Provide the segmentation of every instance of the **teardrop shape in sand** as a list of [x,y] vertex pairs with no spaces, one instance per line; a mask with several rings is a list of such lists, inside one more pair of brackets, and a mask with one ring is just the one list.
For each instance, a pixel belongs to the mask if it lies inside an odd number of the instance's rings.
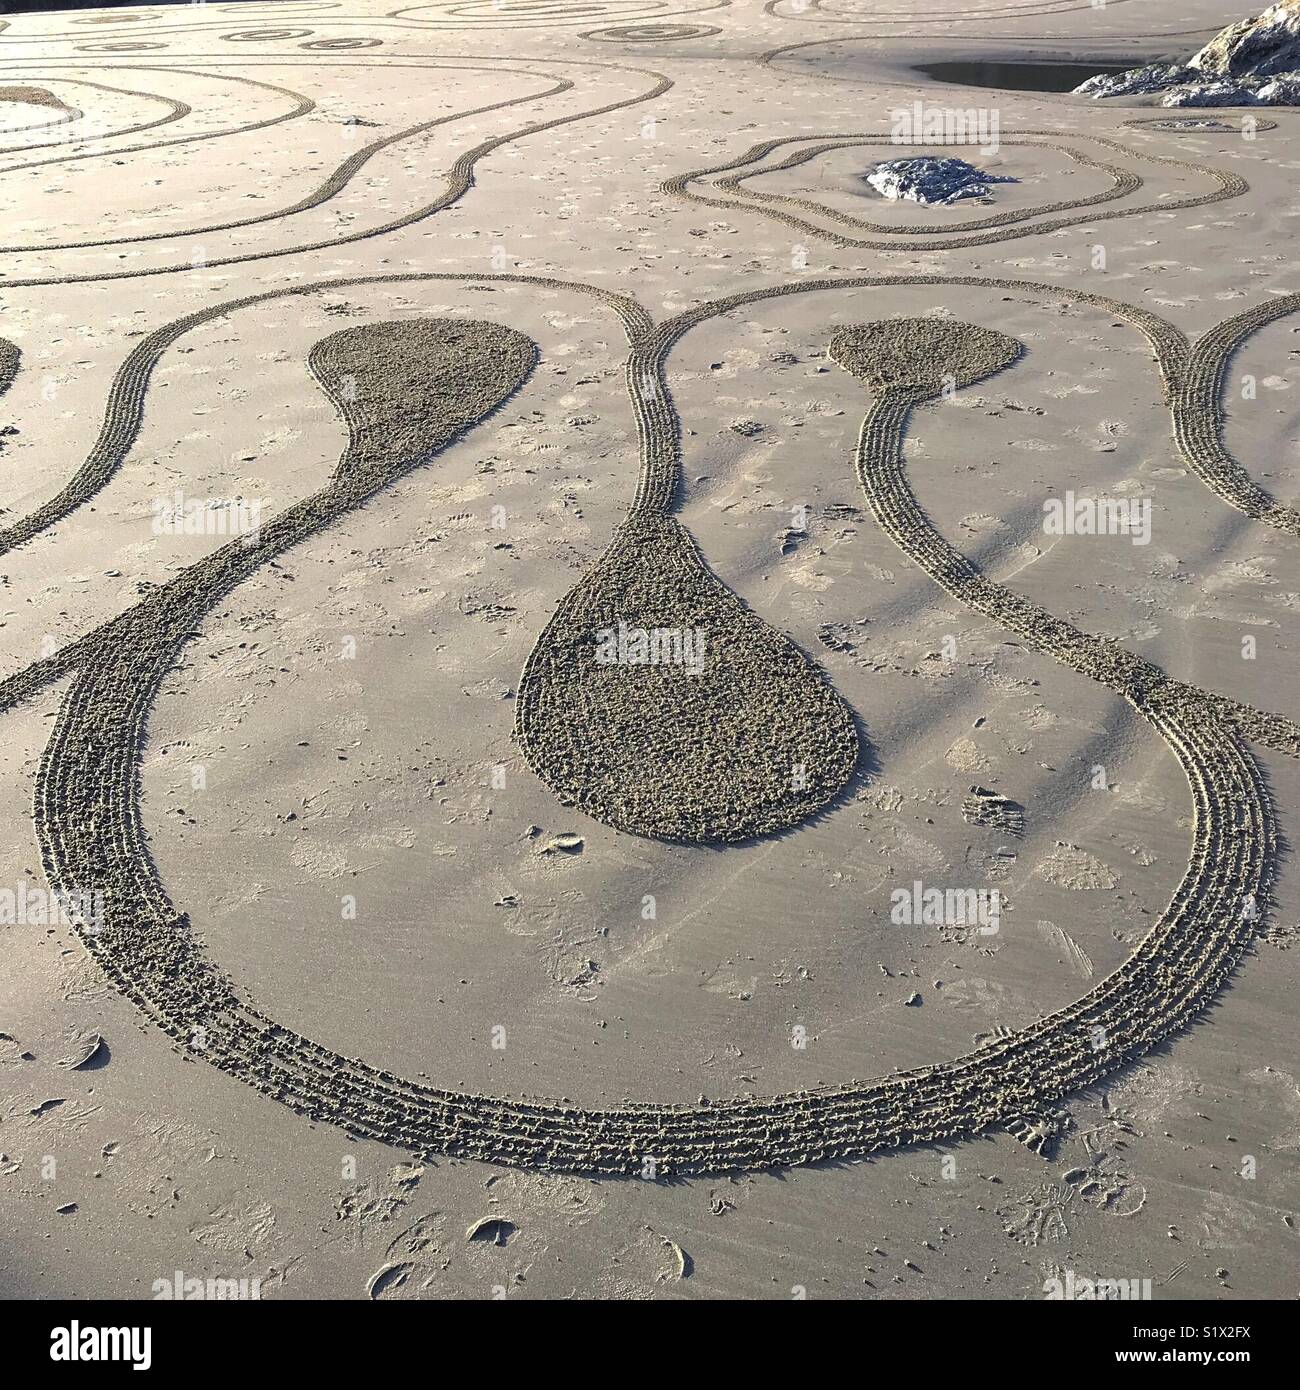
[[366,494],[422,462],[484,419],[525,381],[537,359],[537,346],[522,332],[485,320],[413,318],[349,326],[316,342],[309,356],[310,369],[349,427],[349,443],[335,471],[335,484],[348,493]]
[[565,804],[630,833],[679,842],[732,842],[780,831],[808,818],[833,800],[852,775],[860,748],[854,716],[814,662],[752,612],[708,570],[687,532],[671,517],[637,517],[623,524],[599,561],[561,602],[531,654],[521,681],[516,734],[530,765]]
[[892,391],[917,401],[976,383],[1013,364],[1024,350],[1020,341],[992,329],[954,320],[920,317],[882,320],[840,327],[834,332],[830,345],[830,356],[877,395]]

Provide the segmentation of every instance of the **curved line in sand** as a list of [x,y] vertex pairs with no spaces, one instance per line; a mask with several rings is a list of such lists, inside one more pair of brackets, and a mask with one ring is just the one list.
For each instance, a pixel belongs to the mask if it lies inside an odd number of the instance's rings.
[[[455,112],[410,126],[365,145],[337,166],[317,188],[295,203],[257,215],[194,227],[126,236],[39,245],[0,246],[0,254],[55,251],[132,244],[216,233],[271,222],[322,206],[345,190],[350,182],[373,157],[386,149],[445,125],[533,100],[542,100],[571,89],[575,85],[571,80],[551,78],[552,85],[544,90]],[[547,74],[523,69],[492,69],[456,66],[439,66],[436,71],[476,72],[503,71],[533,77],[551,77]]]
[[[782,14],[779,7],[791,0],[766,0],[764,11],[776,18],[812,22],[840,22],[851,23],[876,20],[910,25],[932,23],[945,25],[951,22],[977,22],[981,20],[1001,20],[1025,17],[1044,17],[1093,9],[1092,0],[1027,0],[1020,4],[1006,3],[987,8],[973,7],[967,8],[955,7],[931,14],[917,14],[906,10],[880,11],[873,9],[859,13],[827,8],[827,0],[803,0],[803,9],[790,14]],[[1126,4],[1128,0],[1110,0],[1111,4]]]
[[[473,185],[475,167],[482,159],[516,140],[624,109],[658,98],[673,87],[672,80],[661,74],[617,65],[584,61],[583,65],[621,73],[631,72],[658,79],[650,90],[570,115],[532,123],[499,136],[490,137],[459,156],[444,176],[447,186],[442,196],[390,221],[334,238],[299,245],[204,260],[201,267],[191,263],[94,274],[6,279],[0,276],[0,290],[70,284],[96,283],[210,269],[283,257],[318,250],[327,250],[373,238],[414,225],[458,202]],[[528,95],[501,103],[504,107],[537,98]],[[352,63],[356,66],[375,66],[371,63]]]
[[[27,123],[20,126],[9,126],[0,128],[0,141],[6,140],[13,136],[32,129],[47,129],[85,119],[85,112],[79,108],[67,105],[59,100],[57,109],[62,113],[45,120]],[[0,157],[13,153],[20,153],[24,150],[55,142],[42,139],[39,143],[29,146],[20,145],[5,149],[0,149]],[[8,98],[23,104],[23,98]],[[0,79],[0,87],[7,85],[4,79]],[[50,106],[49,102],[41,102],[42,106]]]
[[1244,467],[1229,453],[1224,440],[1224,397],[1229,364],[1246,339],[1263,327],[1295,312],[1300,305],[1297,295],[1284,295],[1257,305],[1211,327],[1195,342],[1172,405],[1175,433],[1181,452],[1199,478],[1225,502],[1264,524],[1300,537],[1300,509],[1278,502],[1252,481]]
[[[1231,125],[1224,118],[1224,108],[1180,108],[1189,112],[1197,109],[1207,112],[1203,117],[1190,114],[1180,117],[1171,109],[1169,116],[1127,119],[1122,122],[1123,127],[1139,130],[1150,128],[1160,132],[1196,136],[1220,133],[1243,134],[1243,121],[1250,120],[1254,134],[1278,129],[1278,122],[1257,116],[1253,110],[1237,120],[1237,125]],[[1279,109],[1273,108],[1276,114],[1283,114]],[[1199,128],[1195,128],[1198,121],[1203,123]],[[1210,111],[1217,111],[1217,115],[1210,115]]]
[[630,341],[642,341],[650,331],[651,319],[632,298],[598,288],[552,278],[509,274],[468,274],[449,272],[411,272],[331,278],[302,287],[264,291],[231,300],[177,319],[142,338],[118,369],[110,388],[99,436],[83,464],[55,497],[0,532],[0,557],[18,548],[90,501],[111,480],[137,437],[143,418],[149,379],[164,350],[192,329],[229,313],[285,297],[359,285],[435,281],[459,283],[502,283],[554,288],[587,294],[609,305],[621,318]]
[[[57,73],[42,79],[62,81],[110,93],[159,103],[168,108],[168,113],[156,119],[105,132],[101,135],[88,136],[78,130],[56,140],[43,140],[29,145],[0,150],[0,160],[30,149],[46,149],[53,145],[73,144],[91,140],[107,140],[173,123],[191,114],[193,108],[187,104],[159,94],[114,86],[81,78],[63,77]],[[59,157],[47,160],[33,161],[12,166],[0,172],[8,172],[59,162]]]
[[[885,14],[865,13],[856,16],[827,11],[820,0],[810,0],[806,12],[783,14],[778,7],[789,0],[766,0],[763,11],[778,20],[828,24],[860,24],[878,22],[887,23],[894,32],[885,33],[871,32],[808,41],[772,51],[770,56],[806,47],[865,39],[885,39],[906,38],[916,33],[919,26],[933,25],[946,28],[952,23],[967,24],[990,19],[1008,24],[1024,18],[1047,18],[1095,9],[1092,0],[1056,0],[1050,8],[1031,5],[1008,7],[1002,14],[985,11],[956,11],[922,15],[899,12],[896,20]],[[1082,36],[1065,34],[1035,35],[1009,33],[1001,35],[962,35],[963,42],[972,41],[998,43],[1050,42],[1059,44],[1082,40]],[[1197,28],[1117,36],[1127,41],[1217,33],[1220,26],[1211,25]],[[1129,0],[1108,0],[1111,5],[1123,4]]]
[[[613,26],[580,32],[577,37],[602,42],[643,43],[672,43],[712,37],[724,31],[716,26],[692,25],[650,25]],[[662,32],[665,30],[676,30],[676,32]]]
[[601,0],[574,0],[573,9],[589,11],[556,19],[529,20],[515,15],[513,23],[495,11],[491,14],[466,18],[463,22],[440,21],[435,18],[422,21],[411,17],[423,10],[453,8],[456,4],[471,8],[475,0],[442,0],[441,4],[429,3],[401,8],[387,13],[386,18],[429,30],[456,28],[481,28],[489,24],[494,31],[521,32],[539,28],[557,28],[598,21],[606,16],[589,13],[593,6],[609,10],[609,23],[655,22],[672,16],[698,14],[729,7],[733,0],[700,0],[684,5],[674,5],[673,0],[649,0],[649,9],[628,11],[623,7],[633,5],[637,0],[616,0],[613,4],[603,5]]
[[[0,171],[6,173],[87,159],[114,156],[146,150],[155,150],[267,128],[298,118],[315,109],[315,102],[286,88],[246,77],[177,67],[128,64],[114,64],[112,71],[154,71],[206,77],[259,88],[289,97],[295,103],[294,110],[262,120],[215,131],[206,131],[159,141],[142,142],[136,145],[64,155],[14,165]],[[170,123],[192,113],[190,106],[156,94],[132,91],[127,94],[166,102],[181,109],[165,118],[93,137],[97,140],[112,139]],[[69,80],[115,92],[127,91],[74,78]],[[40,64],[39,60],[18,59],[12,62],[35,63],[58,74],[51,64]],[[73,62],[70,66],[76,71],[87,65]],[[0,150],[0,159],[12,152]],[[68,143],[75,143],[83,137],[76,136]]]
[[[525,33],[538,29],[565,28],[601,21],[602,15],[589,13],[555,20],[519,21],[512,24],[503,22],[498,14],[456,22],[423,21],[404,17],[415,10],[433,7],[426,5],[390,12],[381,16],[331,16],[314,21],[320,25],[340,26],[359,25],[425,34],[491,28],[494,32]],[[653,0],[653,7],[645,12],[612,14],[613,22],[654,21],[676,15],[700,14],[729,7],[733,0],[700,0],[675,8],[666,8],[673,0]],[[197,35],[220,29],[231,30],[230,20],[183,23],[130,31],[130,36],[145,39],[158,35]],[[20,36],[16,34],[0,42],[33,44],[37,43],[86,41],[90,34],[65,32]],[[589,10],[601,0],[591,0],[590,5],[577,0],[574,7]],[[265,42],[298,42],[295,38]],[[270,24],[269,14],[257,22]],[[313,35],[330,36],[314,29]]]
[[[887,41],[912,37],[910,32],[884,34],[857,32],[802,41],[777,47],[756,55],[755,61],[761,66],[776,66],[776,60],[786,55],[817,47],[850,44],[862,40]],[[1071,36],[1053,35],[1028,35],[982,36],[963,34],[963,43],[975,42],[1005,45],[1012,43],[1050,43],[1059,44],[1069,42]],[[1124,36],[1134,41],[1153,39],[1212,37],[1219,30],[1214,26],[1189,30],[1161,31]],[[804,75],[827,81],[862,84],[869,80],[841,73],[823,73],[809,67]],[[935,81],[931,84],[936,87],[948,86],[956,90],[977,91],[1015,90],[973,87]],[[1033,92],[1026,94],[1040,99],[1065,94]]]

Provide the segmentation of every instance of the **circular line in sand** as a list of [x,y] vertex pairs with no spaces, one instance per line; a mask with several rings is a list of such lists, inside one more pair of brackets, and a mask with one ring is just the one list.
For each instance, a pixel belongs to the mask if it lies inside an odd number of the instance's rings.
[[269,28],[233,31],[220,36],[223,40],[241,42],[283,41],[310,37],[314,31],[310,29]]
[[[445,175],[446,190],[440,197],[386,223],[322,241],[206,260],[204,270],[300,254],[306,251],[329,249],[384,235],[424,220],[459,201],[472,187],[475,166],[483,157],[521,137],[531,136],[651,101],[673,88],[671,80],[654,71],[578,60],[559,60],[621,73],[656,78],[654,86],[646,91],[593,108],[528,125],[485,140],[460,155]],[[193,263],[96,274],[0,280],[0,291],[49,284],[93,283],[195,271]],[[492,109],[499,109],[535,99],[531,96],[523,96],[492,105]],[[561,78],[553,94],[571,89],[575,82]],[[301,65],[324,60],[293,59]],[[451,113],[446,120],[460,119],[465,113]],[[356,66],[383,66],[358,60]]]
[[480,65],[457,65],[454,60],[446,60],[446,65],[435,71],[505,73],[548,78],[553,85],[538,92],[526,93],[483,106],[441,116],[395,132],[354,151],[314,190],[294,204],[226,222],[105,240],[53,243],[42,246],[0,246],[0,255],[34,251],[58,251],[102,245],[140,244],[201,235],[268,223],[319,207],[343,191],[354,177],[374,155],[436,128],[492,111],[547,98],[568,90],[572,85],[569,80],[525,69],[505,68],[486,68]]
[[76,51],[91,53],[133,53],[165,49],[170,46],[164,42],[146,41],[135,42],[129,41],[111,41],[100,43],[74,45]]
[[[766,0],[765,12],[777,19],[822,23],[861,24],[874,22],[895,26],[905,26],[909,33],[919,25],[946,25],[989,21],[1006,22],[1027,18],[1045,18],[1095,9],[1097,0],[1027,0],[1024,4],[1003,5],[992,8],[958,8],[923,14],[907,11],[890,11],[834,9],[824,0],[802,0],[798,9],[788,0]],[[1114,6],[1128,0],[1108,0]],[[782,6],[786,6],[790,12],[782,13]]]
[[709,37],[723,32],[716,26],[696,25],[642,24],[591,30],[582,32],[579,37],[602,42],[670,42]]
[[[1109,175],[1111,187],[1090,195],[965,219],[946,228],[932,223],[886,224],[851,214],[814,200],[744,187],[748,180],[811,164],[827,154],[850,148],[885,148],[883,141],[875,138],[791,137],[780,143],[808,140],[823,141],[794,151],[776,164],[739,170],[707,186],[763,204],[793,206],[821,216],[830,221],[885,236],[965,234],[996,226],[1005,226],[1080,207],[1091,207],[1126,196],[1143,186],[1140,177],[1118,165],[1103,161],[1063,144],[1009,136],[999,143],[1019,149],[1048,149],[1065,155],[1077,164]],[[898,157],[907,158],[932,152],[971,149],[968,143],[925,142],[920,144],[890,145]],[[760,158],[773,151],[768,147]]]
[[439,0],[439,3],[427,3],[388,12],[389,19],[405,19],[409,24],[427,29],[481,27],[510,31],[539,27],[563,27],[594,19],[652,23],[674,15],[691,14],[729,6],[732,0],[697,0],[693,3],[682,3],[678,0],[504,0]]
[[1253,133],[1278,129],[1278,122],[1257,116],[1252,113],[1241,117],[1235,123],[1220,116],[1205,116],[1138,118],[1123,121],[1125,127],[1139,130],[1146,129],[1187,134],[1230,133],[1241,135],[1248,129]]
[[[850,220],[809,200],[730,188],[727,176],[711,184],[702,181],[728,175],[733,179],[751,164],[781,146],[810,139],[856,142],[867,140],[894,145],[891,131],[837,135],[808,134],[774,138],[758,143],[731,160],[674,175],[660,185],[663,194],[736,213],[743,210],[773,220],[842,249],[937,251],[980,245],[1057,231],[1071,226],[1207,205],[1241,196],[1250,189],[1246,180],[1234,172],[1137,149],[1112,138],[1093,134],[1073,134],[1063,138],[1084,140],[1150,163],[1206,175],[1218,185],[1211,191],[1100,211],[1072,212],[1078,203],[1067,201],[1041,205],[1036,215],[1063,212],[1069,214],[1018,226],[1018,214],[1007,212],[984,220],[989,229],[970,233],[959,224],[935,228],[926,240],[912,240],[914,229],[872,237],[857,237],[837,232],[777,207],[781,203],[830,220]],[[1070,153],[1067,147],[1052,145],[1053,138],[1062,138],[1059,130],[1018,130],[1001,133],[1004,144],[1040,143]],[[711,197],[690,187],[698,181],[711,193],[727,195]],[[1128,182],[1143,186],[1140,176],[1128,174]],[[917,144],[897,145],[900,150],[925,147]],[[1082,201],[1104,201],[1110,194]],[[1101,165],[1113,174],[1117,166]],[[1082,155],[1082,162],[1100,163]]]
[[[268,128],[299,118],[315,109],[314,101],[279,85],[251,78],[217,71],[148,64],[115,64],[112,71],[166,72],[260,89],[291,98],[295,109],[256,122],[157,141],[70,154],[55,154],[46,159],[29,161],[8,167],[7,172],[150,150],[156,150]],[[82,78],[62,76],[64,68],[49,68],[54,80],[63,80],[120,95],[124,94],[165,104],[171,108],[171,114],[152,121],[105,132],[99,139],[108,140],[169,124],[191,114],[192,107],[159,94],[114,87]],[[83,71],[89,66],[77,63],[65,69],[74,72]],[[20,152],[24,147],[3,152],[1,157]],[[61,143],[74,142],[80,137],[73,135]],[[50,148],[44,144],[25,148]]]
[[341,37],[318,39],[302,43],[298,47],[307,50],[338,51],[375,48],[382,45],[384,41],[378,37]]

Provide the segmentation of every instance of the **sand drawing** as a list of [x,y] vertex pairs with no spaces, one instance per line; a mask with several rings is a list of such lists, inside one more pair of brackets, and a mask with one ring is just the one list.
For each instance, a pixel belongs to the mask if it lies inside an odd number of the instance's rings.
[[[990,17],[990,11],[968,6],[947,7],[937,14],[925,15],[899,7],[892,9],[860,8],[841,0],[783,0],[765,0],[765,10],[786,19],[809,22],[851,24],[859,28],[865,23],[882,23],[898,26],[913,26],[924,23],[945,27],[954,24],[975,24]],[[1020,2],[997,6],[991,11],[994,16],[1011,15],[1017,18],[1049,17],[1087,8],[1092,0],[1020,0]],[[1128,4],[1131,0],[1108,0],[1113,5]]]
[[[25,130],[44,129],[81,120],[84,115],[82,111],[67,104],[53,92],[43,87],[27,85],[0,85],[0,117],[6,116],[5,102],[53,110],[55,114],[17,125],[5,123],[3,133],[5,138]],[[50,137],[41,137],[48,142]]]
[[292,39],[301,39],[310,37],[313,31],[309,29],[275,28],[263,28],[232,31],[221,35],[222,40],[233,42],[247,42],[251,43],[281,41]]
[[299,46],[309,51],[343,51],[380,47],[384,42],[381,38],[358,36],[310,40]]
[[[514,178],[505,158],[530,139],[611,119],[625,138],[675,83],[659,71],[567,58],[384,54],[407,32],[587,26],[577,38],[650,47],[711,39],[724,29],[679,18],[727,8],[708,4],[446,0],[373,15],[376,33],[329,32],[326,14],[293,24],[154,18],[139,40],[81,45],[101,52],[145,49],[155,34],[285,49],[270,70],[340,61],[358,69],[470,74],[496,96],[496,76],[526,80],[530,89],[400,126],[354,149],[301,197],[171,230],[111,228],[0,248],[5,255],[113,248],[278,224],[331,202],[386,150],[419,156],[419,136],[466,121],[473,143],[428,176],[418,204],[288,246],[264,243],[202,259],[202,273],[252,266],[267,276],[240,291],[214,276],[199,307],[131,332],[108,389],[98,436],[79,466],[50,467],[46,497],[0,527],[0,556],[14,556],[88,505],[117,477],[138,439],[170,354],[189,350],[188,335],[262,305],[364,286],[492,293],[497,320],[423,308],[356,322],[313,343],[305,366],[348,432],[329,479],[260,527],[142,589],[134,604],[0,682],[0,716],[43,692],[56,708],[37,772],[33,818],[45,876],[63,902],[96,885],[106,909],[75,929],[118,992],[181,1050],[307,1117],[427,1159],[445,1155],[549,1173],[659,1177],[722,1174],[848,1159],[1003,1130],[1042,1153],[1066,1126],[1060,1107],[1188,1028],[1221,996],[1272,907],[1282,837],[1258,749],[1300,758],[1300,724],[1173,675],[1127,643],[1092,633],[991,577],[927,516],[908,479],[927,421],[952,397],[1013,382],[1036,344],[979,320],[998,290],[1045,318],[1061,306],[1106,316],[1140,335],[1154,365],[1149,396],[1169,410],[1170,443],[1207,507],[1220,502],[1271,529],[1300,537],[1300,510],[1273,497],[1229,449],[1224,401],[1232,364],[1250,337],[1300,309],[1300,294],[1257,295],[1193,339],[1143,301],[1013,274],[965,273],[950,261],[890,262],[882,273],[757,277],[732,294],[693,290],[658,301],[623,288],[622,275],[425,269],[415,256],[372,274],[327,274],[320,260],[282,261],[385,238],[428,221],[430,239],[473,210],[475,181]],[[244,581],[406,479],[436,478],[442,453],[462,438],[493,440],[502,408],[537,388],[542,348],[509,320],[519,307],[553,295],[609,323],[626,340],[625,389],[638,446],[632,502],[531,640],[515,693],[514,738],[527,766],[559,807],[634,837],[732,854],[765,837],[789,836],[838,813],[871,747],[871,708],[854,708],[819,663],[715,574],[680,514],[686,429],[674,397],[672,353],[699,329],[724,333],[742,310],[800,308],[825,325],[826,375],[864,400],[854,453],[836,462],[900,564],[930,581],[961,618],[986,620],[1026,650],[1119,696],[1163,742],[1187,781],[1186,864],[1171,895],[1110,974],[1095,980],[1091,958],[1060,928],[1089,992],[948,1060],[818,1087],[679,1104],[644,1094],[615,1107],[438,1085],[345,1054],[280,1021],[214,959],[154,863],[141,780],[152,708],[188,643]],[[1245,198],[1251,183],[1235,168],[1160,152],[1187,137],[1240,131],[1227,117],[1128,119],[1111,136],[1032,127],[1000,136],[1017,163],[1049,150],[1108,187],[952,221],[884,221],[753,184],[841,152],[889,144],[889,130],[821,134],[806,127],[749,123],[762,137],[739,155],[681,173],[698,158],[673,147],[655,162],[656,212],[724,217],[751,232],[777,225],[846,251],[941,253],[1042,236],[1122,219],[1164,217]],[[275,82],[195,66],[203,51],[161,65],[121,64],[113,72],[199,76],[290,103],[267,117],[130,144],[122,139],[188,119],[194,108],[173,98],[92,81],[53,63],[0,95],[80,117],[40,81],[163,105],[165,115],[101,133],[95,149],[80,149],[76,128],[4,174],[224,139],[318,115],[316,100]],[[951,812],[965,824],[1021,843],[1035,831],[1036,804],[969,769]],[[0,272],[0,293],[136,282],[196,271],[180,246],[166,265],[74,259],[71,273]],[[874,291],[937,290],[954,312],[870,318]],[[0,339],[0,394],[41,350]],[[1137,202],[1146,182],[1130,162],[1176,176],[1180,189]],[[812,0],[804,18],[856,23],[851,7]],[[620,82],[616,100],[583,96],[592,73]],[[1015,6],[1017,16],[1056,16],[1080,7],[1063,2]],[[528,105],[509,130],[476,119]],[[902,10],[866,17],[904,25]]]
[[[416,224],[458,202],[472,186],[475,166],[489,155],[517,139],[555,129],[651,101],[671,88],[672,82],[661,74],[640,72],[640,76],[655,79],[647,90],[571,115],[531,123],[513,131],[486,139],[459,156],[445,175],[445,190],[439,197],[381,225],[298,245],[220,257],[204,257],[203,266],[212,269],[337,247],[381,236]],[[93,283],[194,271],[193,258],[177,264],[122,271],[35,278],[9,278],[0,274],[0,288],[16,289],[51,284]],[[307,200],[272,217],[317,206],[341,191],[360,166],[350,159]],[[481,113],[537,99],[537,94],[512,98],[480,108]],[[423,123],[418,129],[422,131],[475,112],[471,112]],[[559,79],[551,90],[552,95],[569,89],[573,84],[569,79]],[[376,143],[384,148],[417,132],[408,130],[395,138]],[[361,164],[378,150],[373,146],[361,159]],[[228,227],[250,224],[235,220]],[[96,245],[102,243],[88,242],[75,245]],[[138,240],[153,240],[151,235]]]
[[[539,92],[522,97],[513,97],[416,124],[363,146],[336,168],[322,184],[295,203],[251,216],[187,228],[84,241],[58,242],[36,246],[0,246],[0,255],[32,250],[62,250],[93,246],[125,244],[211,234],[266,223],[319,207],[341,192],[371,159],[385,149],[447,124],[520,104],[525,101],[545,98],[571,89],[574,83],[562,78]],[[440,206],[446,206],[464,193],[463,180],[458,192]]]
[[[941,394],[947,377],[960,388],[1010,367],[1022,351],[1017,341],[988,329],[923,320],[892,320],[836,332],[831,355],[877,397],[862,429],[858,474],[876,519],[912,561],[961,600],[1010,628],[1042,651],[1122,693],[1166,740],[1187,773],[1196,824],[1187,872],[1168,909],[1123,967],[1075,1004],[950,1063],[815,1091],[695,1107],[646,1103],[610,1110],[443,1091],[404,1080],[323,1048],[261,1014],[206,958],[157,876],[145,844],[136,770],[150,701],[184,639],[220,595],[283,548],[298,543],[471,425],[522,381],[536,351],[522,337],[492,325],[439,321],[348,329],[314,348],[311,369],[323,386],[350,375],[354,399],[333,395],[353,436],[331,484],[264,527],[254,544],[235,541],[73,646],[0,684],[2,709],[75,672],[40,770],[36,820],[50,882],[71,900],[81,882],[111,878],[106,923],[83,937],[121,990],[178,1043],[303,1113],[428,1156],[445,1153],[546,1170],[615,1173],[707,1173],[860,1157],[882,1148],[951,1139],[1001,1124],[1017,1132],[1048,1106],[1109,1074],[1194,1020],[1223,986],[1259,928],[1269,898],[1277,836],[1269,798],[1246,742],[1249,737],[1300,754],[1300,729],[1281,716],[1264,714],[1178,682],[1112,642],[1092,638],[985,579],[931,529],[907,488],[899,462],[902,433],[913,408]],[[627,376],[643,440],[642,475],[631,519],[594,570],[591,600],[599,617],[602,588],[627,581],[618,571],[625,546],[650,545],[653,565],[680,563],[685,532],[664,526],[676,485],[680,425],[663,382],[666,354],[689,329],[746,301],[860,285],[907,282],[908,276],[794,284],[713,302],[655,327],[632,304],[595,290],[620,313],[634,345]],[[763,816],[786,825],[834,792],[834,772],[812,783],[813,796],[793,803],[738,764],[729,774],[750,818],[731,829],[706,802],[683,826],[642,782],[592,809],[643,833],[705,839],[763,832]],[[218,309],[166,329],[118,379],[105,420],[109,441],[65,503],[93,494],[137,432],[149,370],[167,346]],[[1148,334],[1166,370],[1178,370],[1188,351],[1180,334],[1146,311],[1105,301]],[[726,625],[744,625],[743,610],[700,567],[684,592]],[[573,620],[563,605],[534,650],[524,682],[547,660],[547,644]],[[796,654],[789,658],[794,697],[805,702],[822,689]],[[572,643],[556,663],[562,683],[582,654]],[[450,377],[459,385],[450,403],[427,384]],[[830,692],[821,707],[833,721],[842,708]],[[643,602],[662,602],[652,579]],[[652,764],[668,780],[675,774],[667,761]]]
[[167,43],[148,41],[112,40],[103,42],[89,43],[76,45],[76,51],[87,53],[139,53],[163,50],[168,47]]
[[[794,167],[834,150],[862,145],[891,146],[891,130],[847,135],[784,136],[760,142],[728,162],[675,175],[662,183],[663,193],[718,209],[757,211],[801,233],[843,248],[931,251],[985,245],[1023,236],[1045,234],[1073,226],[1154,212],[1203,206],[1239,197],[1248,190],[1248,182],[1238,173],[1140,149],[1109,137],[1092,134],[1080,137],[1101,147],[1207,179],[1215,186],[1207,191],[1096,212],[1082,211],[1017,226],[1026,220],[1101,204],[1137,191],[1144,184],[1140,176],[1061,142],[1059,131],[1039,130],[1000,132],[999,144],[1015,147],[1040,147],[1059,150],[1081,165],[1103,171],[1113,179],[1111,189],[1074,200],[1066,199],[937,228],[920,223],[892,226],[845,214],[805,198],[746,189],[746,178]],[[773,167],[751,168],[784,145],[800,143],[810,138],[819,142],[810,149],[797,151]],[[782,209],[791,207],[842,225],[856,226],[877,234],[870,237],[852,236]],[[906,238],[924,230],[935,234],[924,240]],[[945,147],[925,143],[926,154]],[[724,197],[699,191],[696,184]]]
[[[697,842],[744,840],[791,826],[829,803],[850,779],[860,751],[852,715],[807,657],[744,607],[708,570],[686,531],[672,517],[637,511],[620,528],[604,555],[562,602],[536,645],[521,680],[517,724],[520,743],[532,767],[564,802],[620,829],[664,839]],[[598,638],[607,632],[612,660],[602,664]],[[645,657],[629,649],[628,632],[647,646]]]
[[[115,67],[116,71],[168,71],[184,75],[201,75],[211,80],[224,81],[234,85],[269,91],[288,97],[294,105],[287,112],[261,120],[233,125],[221,130],[205,131],[167,139],[66,154],[5,166],[6,173],[89,159],[111,158],[144,150],[156,150],[217,138],[233,133],[265,129],[307,114],[315,108],[315,102],[274,84],[243,76],[204,72],[200,74],[185,68],[140,68],[126,64]],[[106,85],[79,77],[67,78],[78,85],[160,103],[168,108],[166,115],[155,119],[102,132],[98,139],[112,139],[180,121],[193,112],[189,104],[156,93]],[[47,149],[51,142],[45,141],[29,148]],[[59,143],[72,143],[79,138],[74,134]],[[21,152],[20,148],[5,151],[4,155]]]

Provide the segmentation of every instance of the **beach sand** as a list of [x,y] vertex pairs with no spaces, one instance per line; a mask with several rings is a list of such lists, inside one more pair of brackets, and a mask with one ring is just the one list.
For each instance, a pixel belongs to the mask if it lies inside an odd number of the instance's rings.
[[[1300,791],[1293,624],[1299,604],[1294,114],[1207,111],[1205,129],[1165,129],[1142,103],[932,81],[921,61],[1135,63],[1189,54],[1249,4],[918,4],[594,0],[538,6],[314,1],[10,15],[0,56],[0,626],[0,920],[0,1293],[151,1299],[160,1280],[256,1280],[262,1298],[1040,1298],[1053,1277],[1152,1279],[1156,1298],[1294,1298],[1300,1113],[1294,1042],[1300,920],[1289,840]],[[1021,181],[948,208],[886,203],[862,179],[916,107],[978,116],[989,153],[937,148]],[[594,662],[593,629],[703,632],[700,666]],[[1046,528],[1045,501],[1149,501],[1149,538]],[[912,887],[997,895],[993,920],[924,920]],[[41,911],[51,884],[91,903],[86,914]]]

